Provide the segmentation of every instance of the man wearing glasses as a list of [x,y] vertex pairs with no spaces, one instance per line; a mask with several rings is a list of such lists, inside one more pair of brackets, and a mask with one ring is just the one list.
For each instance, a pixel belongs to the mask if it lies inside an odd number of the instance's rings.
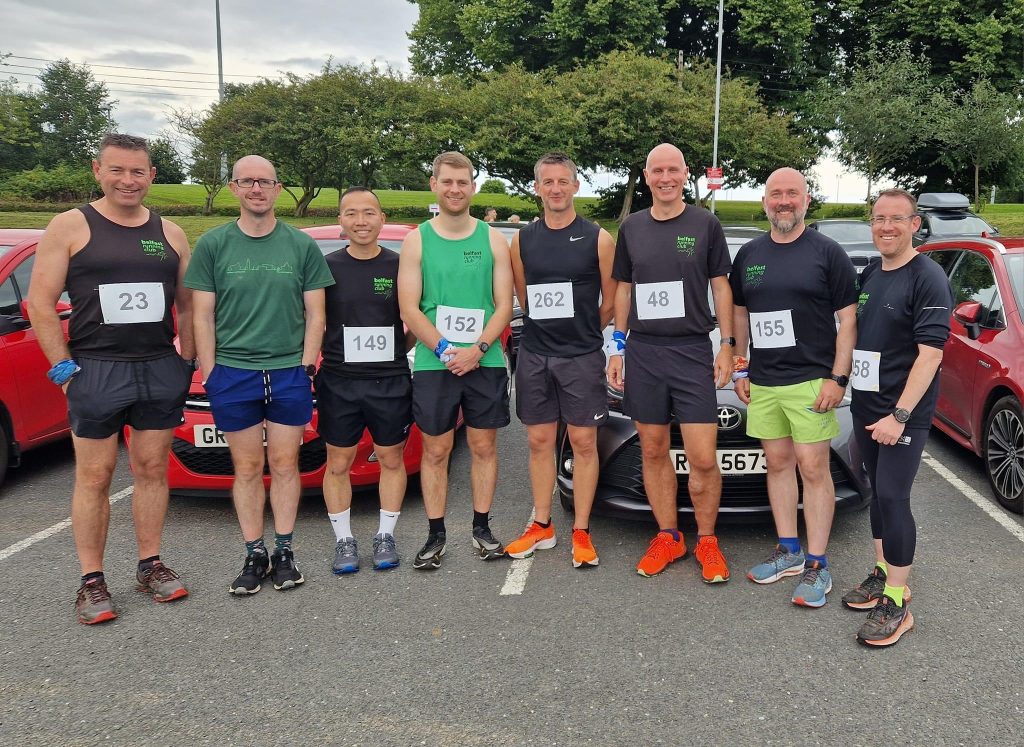
[[[768,493],[779,542],[769,557],[746,574],[754,583],[769,584],[787,576],[802,576],[791,598],[794,604],[815,608],[823,606],[832,585],[826,554],[836,496],[829,468],[830,441],[840,432],[834,409],[842,402],[848,381],[856,332],[856,272],[846,252],[832,239],[805,229],[804,221],[810,198],[804,176],[792,168],[781,168],[769,175],[762,202],[771,227],[770,233],[752,240],[738,251],[730,277],[734,298],[734,324],[738,355],[743,356],[751,342],[749,376],[736,381],[737,396],[748,405],[747,434],[762,441],[766,459]],[[798,467],[803,483],[803,502],[808,554],[803,553],[797,531],[797,509],[800,496],[796,472]]]
[[[325,288],[335,282],[316,243],[308,236],[275,218],[274,205],[282,188],[273,165],[261,156],[245,156],[234,165],[230,189],[240,202],[240,219],[208,231],[199,240],[184,283],[194,291],[194,321],[197,354],[216,426],[225,433],[234,466],[233,496],[246,549],[245,565],[228,590],[236,596],[258,593],[264,578],[271,574],[275,590],[291,589],[305,581],[293,558],[292,537],[300,494],[298,455],[303,429],[312,417],[311,383],[325,328]],[[271,475],[270,498],[274,518],[275,546],[271,556],[263,541],[265,497],[263,479],[265,459]]]

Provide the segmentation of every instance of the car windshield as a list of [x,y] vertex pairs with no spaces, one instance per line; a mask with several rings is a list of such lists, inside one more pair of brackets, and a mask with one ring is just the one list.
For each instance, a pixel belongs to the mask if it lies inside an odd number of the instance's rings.
[[962,214],[946,215],[934,214],[929,216],[929,225],[932,236],[953,235],[972,235],[979,236],[983,233],[994,234],[994,228],[982,219],[974,215]]
[[1005,260],[1007,271],[1017,302],[1018,308],[1024,308],[1024,254],[1015,254],[1011,255],[1006,255]]
[[863,222],[850,222],[848,223],[838,223],[834,224],[822,223],[818,223],[818,230],[841,244],[845,242],[866,242],[870,243],[872,240],[870,224]]
[[13,245],[6,245],[0,244],[0,257],[2,257],[11,249]]
[[[326,255],[349,245],[348,239],[338,239],[315,239],[322,253]],[[384,248],[399,252],[403,241],[397,240],[389,240],[383,239],[378,241],[379,245]]]

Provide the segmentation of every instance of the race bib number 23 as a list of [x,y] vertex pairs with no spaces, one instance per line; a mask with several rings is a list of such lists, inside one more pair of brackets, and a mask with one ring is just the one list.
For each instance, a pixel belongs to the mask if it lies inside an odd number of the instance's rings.
[[113,284],[99,284],[98,291],[104,324],[124,324],[158,322],[163,320],[165,309],[164,289],[162,283],[117,283]]

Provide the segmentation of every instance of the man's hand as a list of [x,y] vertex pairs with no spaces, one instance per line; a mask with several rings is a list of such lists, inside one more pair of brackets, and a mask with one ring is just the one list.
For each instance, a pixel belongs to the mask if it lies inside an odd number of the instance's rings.
[[746,405],[750,405],[750,383],[748,378],[744,377],[736,380],[734,384],[734,391],[741,402]]
[[902,436],[905,429],[905,424],[899,423],[894,416],[890,414],[871,425],[867,425],[865,429],[872,433],[872,439],[880,444],[892,446],[896,444]]
[[732,351],[730,347],[721,347],[714,361],[714,371],[716,387],[721,388],[725,386],[730,380],[734,368]]
[[607,368],[607,376],[609,384],[615,389],[621,391],[624,389],[623,362],[623,355],[613,355],[609,357]]
[[479,364],[484,354],[475,344],[467,347],[449,348],[449,351],[453,351],[449,360],[445,364],[449,371],[458,376],[462,376],[479,367]]
[[820,413],[826,412],[833,409],[838,406],[841,402],[846,391],[834,381],[830,379],[826,379],[823,384],[819,394],[813,406],[813,410]]

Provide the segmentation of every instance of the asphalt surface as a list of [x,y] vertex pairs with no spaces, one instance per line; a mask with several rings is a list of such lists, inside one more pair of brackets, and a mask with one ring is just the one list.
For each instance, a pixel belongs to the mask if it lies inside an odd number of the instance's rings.
[[[601,567],[579,572],[569,562],[570,519],[556,506],[559,547],[537,553],[521,595],[501,595],[511,561],[482,562],[470,552],[469,454],[462,442],[454,455],[448,517],[449,551],[440,570],[416,572],[409,562],[427,535],[421,499],[411,492],[396,531],[404,565],[382,573],[369,569],[370,542],[378,521],[375,493],[357,495],[352,523],[364,555],[364,571],[340,578],[329,573],[334,541],[321,501],[306,499],[300,510],[295,547],[307,583],[295,591],[277,592],[269,584],[255,597],[240,599],[226,593],[244,558],[230,500],[172,499],[162,557],[187,580],[191,597],[166,605],[133,591],[135,554],[129,497],[114,503],[107,553],[107,579],[121,618],[101,626],[78,625],[72,609],[79,577],[69,528],[0,559],[0,701],[0,738],[16,745],[264,744],[413,745],[900,744],[1020,744],[1024,713],[1021,619],[1024,608],[1024,544],[925,464],[912,494],[920,541],[911,583],[917,628],[891,650],[869,650],[854,641],[863,614],[843,610],[838,598],[872,567],[867,511],[837,515],[829,555],[836,586],[825,608],[813,611],[791,605],[792,578],[763,588],[744,579],[745,568],[761,560],[774,542],[771,525],[721,527],[720,540],[734,574],[728,585],[704,586],[691,555],[652,580],[633,571],[652,534],[653,526],[594,517],[592,527]],[[58,444],[30,454],[0,490],[0,556],[13,545],[68,518],[73,469],[70,445]],[[525,431],[516,420],[499,437],[502,467],[491,527],[507,542],[530,518]],[[989,500],[981,463],[935,432],[926,451]],[[132,484],[124,462],[114,479],[113,494]]]

